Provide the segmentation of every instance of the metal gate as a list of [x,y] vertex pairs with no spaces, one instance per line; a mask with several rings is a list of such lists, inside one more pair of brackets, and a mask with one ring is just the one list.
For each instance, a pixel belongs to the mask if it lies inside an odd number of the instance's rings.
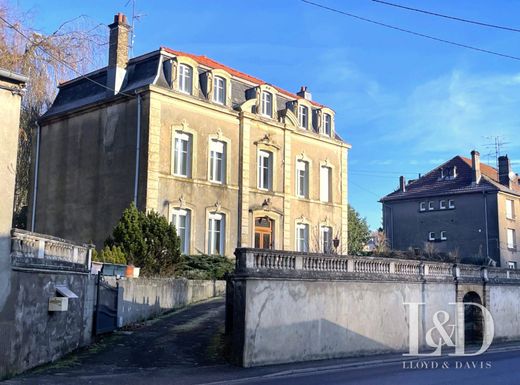
[[115,287],[113,287],[103,280],[103,275],[99,272],[97,282],[97,301],[95,311],[95,333],[96,335],[113,331],[117,328],[117,323],[118,293],[119,292],[118,288],[119,284]]

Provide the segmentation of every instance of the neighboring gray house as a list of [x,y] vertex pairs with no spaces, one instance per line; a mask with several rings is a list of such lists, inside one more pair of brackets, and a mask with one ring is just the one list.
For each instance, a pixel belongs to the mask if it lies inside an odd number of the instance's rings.
[[480,154],[476,151],[471,151],[472,159],[457,156],[415,180],[406,183],[405,177],[400,177],[400,184],[398,189],[380,200],[383,210],[383,226],[391,248],[397,250],[432,248],[439,252],[451,253],[459,256],[462,262],[481,264],[496,264],[503,267],[516,268],[520,263],[520,253],[518,249],[518,238],[520,230],[520,218],[519,214],[520,200],[520,179],[511,169],[510,161],[507,156],[499,156],[499,170],[480,162]]

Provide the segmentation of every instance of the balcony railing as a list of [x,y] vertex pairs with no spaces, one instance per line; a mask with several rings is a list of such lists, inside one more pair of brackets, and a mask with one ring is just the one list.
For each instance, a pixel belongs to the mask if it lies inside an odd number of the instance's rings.
[[92,245],[77,244],[66,240],[41,234],[34,233],[23,230],[13,229],[11,233],[11,259],[13,267],[26,268],[33,268],[59,270],[66,270],[84,272],[89,271]]
[[245,275],[280,276],[286,275],[290,277],[320,276],[338,278],[358,277],[364,279],[397,279],[420,280],[446,280],[487,281],[520,280],[520,271],[473,265],[411,260],[392,259],[388,258],[329,255],[246,248],[239,248],[235,251],[236,259],[236,273]]

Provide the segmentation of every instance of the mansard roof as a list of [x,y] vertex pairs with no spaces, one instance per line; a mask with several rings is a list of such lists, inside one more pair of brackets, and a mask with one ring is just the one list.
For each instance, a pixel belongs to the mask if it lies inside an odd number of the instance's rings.
[[[498,171],[493,167],[483,163],[480,164],[482,178],[478,184],[472,183],[472,177],[473,173],[472,160],[458,155],[417,179],[409,182],[406,186],[405,191],[398,189],[382,198],[380,201],[388,201],[409,199],[424,198],[432,196],[443,196],[455,194],[489,191],[500,191],[520,195],[520,178],[516,176],[512,183],[511,189],[506,186],[502,185],[499,181]],[[454,166],[456,169],[456,176],[442,176],[441,170],[453,170]]]

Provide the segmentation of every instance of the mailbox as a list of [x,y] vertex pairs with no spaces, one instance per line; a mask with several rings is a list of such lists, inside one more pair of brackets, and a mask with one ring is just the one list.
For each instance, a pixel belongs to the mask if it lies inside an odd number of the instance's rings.
[[54,312],[67,311],[68,309],[68,297],[51,297],[49,300],[49,304],[48,311],[50,312]]

